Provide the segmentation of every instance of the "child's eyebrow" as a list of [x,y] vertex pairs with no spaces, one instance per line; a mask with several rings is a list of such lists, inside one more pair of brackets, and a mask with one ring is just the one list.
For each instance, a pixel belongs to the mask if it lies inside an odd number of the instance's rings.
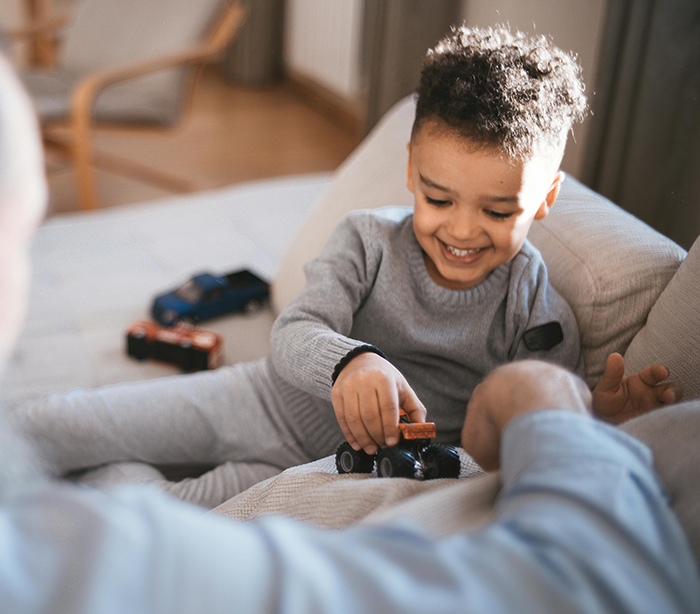
[[504,203],[518,205],[519,201],[518,196],[514,195],[508,196],[486,196],[482,198],[483,201],[500,203]]
[[450,193],[454,193],[454,191],[435,182],[423,176],[422,173],[419,173],[420,179],[422,183],[428,186],[441,191]]
[[[519,199],[517,195],[498,196],[494,195],[492,196],[483,196],[480,200],[490,203],[496,203],[511,204],[515,206],[519,206]],[[427,178],[420,172],[419,175],[421,182],[427,186],[438,190],[444,192],[452,194],[456,194],[456,192],[447,187],[441,185]]]

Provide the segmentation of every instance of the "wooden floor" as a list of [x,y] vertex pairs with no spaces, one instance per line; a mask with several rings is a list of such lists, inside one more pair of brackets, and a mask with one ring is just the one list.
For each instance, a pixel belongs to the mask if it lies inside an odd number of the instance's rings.
[[[145,133],[102,129],[97,132],[96,144],[100,150],[144,163],[190,181],[195,189],[207,189],[240,182],[276,176],[334,170],[357,145],[358,139],[348,129],[328,118],[300,99],[285,85],[256,90],[233,86],[213,65],[204,73],[195,97],[191,115],[180,127],[163,132]],[[168,196],[174,192],[101,170],[96,170],[101,206],[107,207]],[[59,156],[48,154],[47,161],[50,196],[49,213],[76,210],[76,194],[72,169]]]

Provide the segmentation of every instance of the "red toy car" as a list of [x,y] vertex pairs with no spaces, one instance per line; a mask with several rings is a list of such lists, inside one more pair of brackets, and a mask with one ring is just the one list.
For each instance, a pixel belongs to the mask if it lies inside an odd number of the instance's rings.
[[459,454],[453,446],[430,442],[436,435],[435,424],[431,422],[419,423],[411,423],[404,411],[400,409],[399,427],[401,435],[399,443],[393,447],[382,448],[375,455],[370,455],[362,450],[356,451],[346,442],[341,444],[336,453],[336,466],[339,473],[372,473],[376,461],[377,474],[380,477],[403,477],[423,479],[448,478],[458,478],[461,470]]
[[131,324],[127,330],[127,354],[141,360],[151,358],[178,365],[184,371],[193,371],[217,368],[223,362],[223,338],[217,333],[182,323],[178,323],[173,327],[163,327],[155,322],[148,320],[139,320]]

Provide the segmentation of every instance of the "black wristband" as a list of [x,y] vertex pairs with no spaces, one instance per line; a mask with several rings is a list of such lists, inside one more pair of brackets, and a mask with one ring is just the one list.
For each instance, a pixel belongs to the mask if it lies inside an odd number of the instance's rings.
[[388,360],[385,354],[375,346],[367,344],[363,344],[354,348],[345,355],[336,365],[332,375],[332,384],[334,384],[343,368],[355,357],[363,353],[369,352],[374,353],[387,360]]

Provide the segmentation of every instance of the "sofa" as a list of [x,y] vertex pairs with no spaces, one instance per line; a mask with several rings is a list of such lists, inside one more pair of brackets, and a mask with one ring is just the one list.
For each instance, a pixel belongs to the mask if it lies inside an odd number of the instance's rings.
[[[275,316],[303,287],[303,263],[317,255],[337,223],[349,210],[387,206],[412,206],[412,196],[406,188],[407,144],[414,110],[411,97],[394,106],[372,132],[334,173],[279,178],[90,213],[53,215],[38,231],[32,253],[34,272],[27,323],[7,371],[4,393],[11,406],[48,392],[165,376],[179,372],[172,364],[136,361],[125,354],[125,328],[135,319],[147,317],[153,295],[177,286],[195,273],[206,270],[220,274],[246,267],[272,282],[271,301],[257,316],[231,315],[205,324],[225,337],[225,364],[252,359],[269,353],[269,331]],[[700,330],[696,313],[700,297],[700,241],[688,252],[569,176],[550,215],[533,226],[529,237],[542,253],[553,285],[570,304],[579,323],[587,384],[593,388],[603,372],[606,357],[614,350],[623,354],[630,373],[657,361],[669,366],[670,378],[682,384],[686,400],[700,399]],[[436,533],[473,528],[488,520],[499,486],[497,474],[483,475],[478,467],[467,463],[466,480],[438,480],[431,483],[392,479],[391,484],[370,476],[337,476],[330,458],[294,469],[244,492],[214,511],[241,520],[267,513],[285,513],[327,526],[381,521],[405,514]],[[700,404],[690,403],[637,419],[623,427],[653,447],[660,472],[697,555],[700,551],[700,493],[694,483],[700,427]]]

